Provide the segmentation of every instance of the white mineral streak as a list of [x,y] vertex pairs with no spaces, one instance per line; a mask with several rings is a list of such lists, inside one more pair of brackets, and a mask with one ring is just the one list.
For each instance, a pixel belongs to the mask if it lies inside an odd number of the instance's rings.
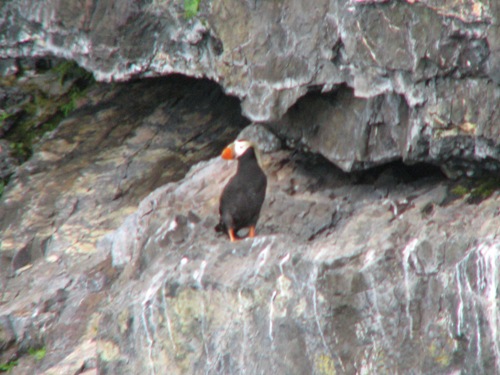
[[[498,269],[500,265],[500,244],[499,240],[486,239],[475,248],[469,250],[465,257],[456,264],[455,273],[458,294],[456,335],[468,337],[475,346],[478,367],[482,368],[483,347],[485,339],[492,342],[497,369],[500,369],[499,324],[499,292],[500,282]],[[483,337],[484,331],[479,324],[484,314],[491,333],[491,337]]]
[[487,317],[488,323],[491,329],[492,336],[492,340],[494,347],[497,369],[500,369],[500,335],[499,337],[500,311],[499,307],[500,301],[499,291],[500,287],[499,269],[500,265],[500,242],[497,241],[491,244],[484,244],[480,245],[478,251],[482,256],[484,269],[483,271],[482,290],[485,297],[485,310],[487,313]]
[[273,341],[274,340],[273,335],[273,330],[274,310],[274,302],[277,294],[277,290],[273,290],[269,303],[269,321],[268,336],[271,341]]
[[255,263],[255,266],[254,277],[258,275],[259,275],[261,269],[266,263],[268,259],[270,250],[271,248],[271,244],[269,244],[262,250],[260,252]]
[[415,250],[418,243],[419,242],[417,238],[414,238],[407,244],[403,250],[403,257],[404,283],[405,289],[406,305],[405,309],[408,321],[409,321],[409,330],[410,338],[413,338],[413,321],[410,310],[411,295],[410,274],[411,267],[410,262],[410,258],[412,254]]
[[149,358],[151,373],[156,375],[154,353],[153,355],[156,334],[157,336],[156,311],[155,313],[158,291],[162,288],[166,276],[166,272],[162,270],[155,275],[153,277],[149,284],[148,288],[144,294],[144,297],[141,303],[141,316],[142,326],[144,330],[147,343],[148,358]]

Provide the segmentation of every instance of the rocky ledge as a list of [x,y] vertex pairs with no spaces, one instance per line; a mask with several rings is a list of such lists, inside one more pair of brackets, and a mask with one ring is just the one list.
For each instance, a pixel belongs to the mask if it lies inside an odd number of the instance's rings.
[[[234,374],[249,373],[309,374],[422,373],[486,373],[498,371],[499,360],[498,333],[498,270],[500,243],[496,237],[499,221],[498,194],[478,204],[469,204],[464,197],[454,200],[452,189],[442,176],[418,177],[419,172],[394,166],[372,176],[373,184],[343,175],[340,171],[291,157],[288,152],[277,152],[266,158],[266,170],[270,179],[269,192],[257,237],[234,244],[212,232],[217,217],[217,200],[221,187],[234,170],[218,159],[196,165],[182,181],[156,190],[141,203],[137,212],[101,244],[112,256],[112,264],[123,270],[112,289],[116,297],[105,309],[97,349],[105,351],[99,365],[109,373],[138,373],[147,368],[152,373]],[[113,358],[105,357],[112,348]]]
[[[499,204],[500,2],[491,0],[329,0],[249,1],[231,0],[139,1],[68,1],[8,0],[0,2],[0,157],[0,187],[10,178],[0,202],[0,370],[20,374],[367,374],[500,374],[500,275]],[[236,166],[217,157],[221,149],[243,130],[246,138],[258,137],[269,185],[256,236],[233,244],[215,232],[219,194]],[[30,77],[23,64],[54,58],[72,60],[92,73],[99,83],[88,81],[75,100],[73,88],[83,76]],[[6,139],[15,122],[28,116],[34,129],[50,130],[33,148],[25,151]]]
[[86,101],[40,142],[30,160],[17,169],[6,189],[0,205],[1,261],[0,364],[18,374],[263,374],[368,374],[372,373],[489,374],[500,372],[499,258],[500,196],[497,179],[448,181],[438,169],[427,165],[406,166],[398,162],[364,172],[346,174],[319,155],[289,149],[265,127],[253,126],[244,130],[247,137],[257,137],[266,149],[262,162],[270,184],[255,238],[233,243],[215,232],[220,191],[236,166],[216,156],[248,122],[239,115],[239,101],[224,96],[217,84],[175,77],[115,85],[99,84],[90,90]]

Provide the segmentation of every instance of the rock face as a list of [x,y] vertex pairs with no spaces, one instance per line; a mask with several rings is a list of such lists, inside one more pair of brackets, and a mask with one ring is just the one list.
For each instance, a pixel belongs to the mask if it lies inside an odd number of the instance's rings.
[[301,166],[299,161],[290,161],[288,153],[276,153],[267,159],[266,167],[271,183],[257,238],[231,245],[226,238],[216,237],[212,229],[216,221],[217,193],[234,170],[218,159],[198,165],[181,182],[158,189],[142,202],[137,212],[100,245],[112,253],[113,263],[123,270],[114,287],[117,297],[107,308],[98,341],[114,348],[115,357],[99,361],[103,373],[140,373],[147,367],[151,373],[235,374],[246,373],[310,374],[421,373],[496,373],[500,368],[498,290],[499,285],[498,194],[478,205],[467,204],[463,199],[445,204],[447,183],[438,177],[403,181],[397,169],[387,171],[376,178],[375,186],[355,184],[339,172],[314,164]]
[[[448,174],[475,173],[483,169],[498,170],[499,151],[498,118],[500,71],[500,5],[497,1],[463,0],[434,1],[327,0],[315,1],[314,6],[305,0],[277,1],[201,0],[197,14],[187,15],[181,2],[105,1],[24,1],[6,0],[0,6],[0,57],[54,55],[74,60],[95,74],[97,80],[106,81],[180,73],[196,77],[206,77],[220,84],[227,93],[241,97],[243,114],[253,121],[265,122],[280,120],[297,101],[311,91],[335,94],[306,97],[296,109],[301,115],[288,120],[300,128],[300,142],[346,170],[360,169],[400,159],[410,162],[430,162],[441,165]],[[289,127],[282,126],[281,132],[296,142],[297,132],[288,135]],[[308,121],[313,110],[315,122]],[[339,143],[356,146],[348,148]]]
[[[0,371],[11,368],[15,374],[424,374],[500,374],[500,183],[497,176],[499,164],[500,2],[491,0],[425,0],[279,1],[201,0],[198,12],[188,19],[182,2],[6,0],[0,4],[0,71],[14,80],[26,79],[15,60],[21,57],[53,55],[73,60],[94,73],[99,82],[79,102],[76,109],[38,143],[30,160],[18,167],[11,157],[9,141],[0,140],[0,176],[11,176],[0,201]],[[262,124],[243,129],[245,137],[258,139],[268,180],[267,196],[257,228],[258,237],[233,244],[215,232],[220,192],[236,166],[216,156],[251,120]],[[1,87],[0,102],[5,107],[24,101],[13,87]],[[16,113],[0,107],[2,136],[9,131]],[[479,180],[447,180],[440,171],[455,177],[495,171]],[[211,79],[195,80],[171,73]],[[44,82],[46,89],[63,86]]]
[[[0,366],[19,360],[14,373],[24,374],[45,373],[71,374],[85,368],[95,368],[96,357],[95,338],[99,317],[98,311],[116,274],[107,252],[97,251],[96,243],[121,225],[126,216],[134,212],[141,199],[156,188],[184,176],[192,164],[214,156],[247,122],[240,114],[238,100],[224,96],[219,86],[206,81],[195,81],[180,76],[118,85],[99,85],[91,90],[75,112],[61,123],[55,132],[47,134],[35,150],[32,158],[16,170],[3,194],[0,209],[0,284],[1,288],[0,319]],[[34,361],[29,355],[29,351],[40,347],[47,347],[45,363]]]
[[[257,229],[258,237],[233,243],[213,230],[218,220],[218,198],[226,181],[235,171],[235,163],[216,158],[195,164],[181,181],[166,183],[142,199],[137,188],[124,189],[122,195],[109,200],[106,186],[98,187],[99,176],[113,176],[117,166],[103,156],[128,154],[124,152],[96,151],[86,143],[102,137],[99,131],[87,132],[87,142],[73,143],[72,153],[60,153],[59,170],[73,166],[76,175],[92,177],[94,194],[79,186],[70,172],[58,174],[59,193],[52,199],[25,198],[17,207],[21,227],[46,225],[43,255],[31,256],[30,267],[18,268],[11,279],[3,277],[3,305],[0,310],[2,361],[18,357],[15,374],[122,374],[359,374],[382,373],[447,374],[491,374],[500,371],[499,327],[500,192],[474,197],[475,188],[447,181],[440,173],[397,164],[362,175],[345,174],[320,158],[283,150],[263,155],[263,165],[268,177],[268,193]],[[28,197],[31,187],[49,184],[54,178],[50,172],[39,174],[55,162],[43,157],[50,144],[68,142],[69,120],[47,139],[19,175],[30,182],[7,191],[2,206],[3,216],[21,191]],[[182,117],[182,104],[177,104],[164,127],[158,127],[151,151],[131,153],[129,168],[143,160],[164,165],[165,152],[153,152],[156,145],[171,141],[174,121],[193,122],[193,116],[205,121],[199,114]],[[4,257],[12,252],[14,240],[21,246],[30,231],[18,229],[18,233],[2,239]],[[120,150],[137,144],[134,140],[152,125],[146,120],[128,137],[123,137]],[[75,163],[74,156],[83,153],[101,155],[93,168]],[[41,362],[27,356],[25,348],[43,346],[48,353]],[[273,146],[275,140],[262,129],[244,132],[257,134]],[[166,104],[160,104],[146,119],[165,115]],[[145,88],[153,96],[155,84],[139,83],[135,97]],[[89,213],[85,197],[100,201]],[[43,216],[50,207],[56,212],[49,224]],[[85,229],[84,223],[91,223],[94,214],[102,224]],[[88,128],[70,122],[77,135]],[[161,87],[179,87],[177,82],[161,81]],[[12,233],[4,220],[2,233]],[[75,196],[72,206],[64,197]],[[182,86],[193,91],[192,83]],[[96,116],[102,126],[101,111]]]
[[[0,209],[2,303],[0,307],[0,364],[15,364],[14,374],[264,374],[369,374],[373,373],[488,374],[500,372],[500,288],[499,193],[497,180],[450,182],[436,169],[403,166],[400,162],[362,174],[345,174],[320,156],[280,149],[278,140],[263,127],[245,128],[245,137],[256,137],[269,153],[263,155],[263,166],[268,178],[268,191],[255,238],[233,243],[213,230],[218,220],[218,199],[225,183],[235,171],[235,163],[212,157],[236,136],[236,130],[247,123],[239,114],[238,101],[223,96],[219,88],[210,82],[174,77],[117,85],[100,85],[90,90],[87,101],[41,141],[32,158],[17,170],[3,196]],[[33,357],[33,348],[46,350],[43,360]]]
[[[224,97],[218,86],[204,82],[193,84],[186,78],[179,77],[174,79],[147,81],[110,90],[108,86],[96,89],[89,93],[90,103],[60,124],[56,136],[45,139],[30,161],[17,170],[10,190],[5,192],[2,220],[2,250],[15,258],[20,249],[25,249],[31,260],[44,256],[57,256],[68,252],[83,253],[92,252],[96,241],[109,229],[115,227],[138,201],[156,187],[184,176],[192,163],[214,155],[246,120],[240,116],[237,101]],[[68,186],[62,193],[59,188],[63,179]],[[186,99],[186,87],[193,91]],[[105,210],[115,212],[110,217]],[[177,136],[163,136],[162,132]],[[186,126],[193,121],[195,126]],[[228,128],[228,123],[236,126]],[[233,103],[232,109],[227,103]],[[32,202],[26,207],[26,201]]]

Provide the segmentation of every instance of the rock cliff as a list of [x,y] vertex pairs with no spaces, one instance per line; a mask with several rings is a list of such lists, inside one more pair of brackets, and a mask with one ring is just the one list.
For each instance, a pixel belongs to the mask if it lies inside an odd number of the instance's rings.
[[[31,159],[17,169],[3,195],[0,208],[2,255],[0,322],[0,364],[12,366],[14,374],[107,374],[130,373],[169,374],[238,374],[242,373],[323,374],[409,373],[420,374],[491,374],[500,370],[499,335],[499,194],[497,178],[451,181],[429,165],[409,167],[397,162],[368,172],[345,174],[321,156],[282,148],[279,139],[263,127],[244,128],[245,137],[256,137],[268,152],[262,156],[269,186],[256,237],[233,244],[212,229],[218,221],[218,196],[236,166],[216,155],[248,123],[239,113],[239,101],[224,96],[218,86],[209,82],[172,77],[115,85],[97,85],[88,92],[88,99],[38,144]],[[46,354],[41,360],[31,354],[41,350]]]
[[[53,55],[77,61],[103,82],[92,84],[70,113],[36,144],[29,160],[17,167],[5,140],[0,143],[2,177],[12,174],[0,201],[0,371],[10,369],[15,374],[487,374],[500,373],[500,194],[498,177],[499,27],[500,6],[494,1],[457,0],[387,1],[209,1],[202,0],[194,13],[187,14],[183,2],[35,1],[4,1],[0,7],[0,68],[7,79],[0,89],[1,114],[18,119],[17,107],[27,101],[16,87],[44,87],[43,96],[68,95],[64,80],[23,71],[23,58]],[[255,238],[232,243],[213,229],[218,220],[218,196],[236,166],[218,157],[219,151],[241,133],[260,142],[269,187]],[[2,120],[1,132],[9,133],[9,125]],[[38,114],[37,128],[48,121]]]

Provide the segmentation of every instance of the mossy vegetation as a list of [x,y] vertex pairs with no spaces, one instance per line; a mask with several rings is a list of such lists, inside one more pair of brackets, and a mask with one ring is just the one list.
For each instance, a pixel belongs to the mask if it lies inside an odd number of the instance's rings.
[[458,199],[465,199],[468,204],[477,204],[488,198],[500,189],[500,177],[496,176],[486,176],[479,179],[465,179],[458,182],[452,187],[449,190],[448,202]]
[[[88,89],[95,81],[92,74],[80,67],[75,62],[50,59],[41,64],[36,63],[25,66],[21,63],[15,77],[0,78],[0,83],[7,87],[15,87],[13,96],[23,98],[0,111],[0,135],[10,143],[10,154],[20,164],[30,158],[33,152],[33,147],[46,132],[54,130],[57,126],[77,108],[78,101],[84,98]],[[9,178],[0,179],[0,197]]]
[[46,348],[44,347],[40,347],[42,348],[30,348],[28,351],[29,355],[33,357],[35,360],[39,361],[43,359],[45,357],[46,353]]
[[496,177],[492,177],[484,178],[478,181],[477,185],[473,187],[467,200],[468,203],[474,204],[479,203],[484,200],[490,197],[496,191],[500,189],[500,177],[494,176]]
[[462,185],[458,185],[454,187],[449,191],[454,195],[455,195],[459,197],[462,197],[469,193],[470,189]]
[[93,74],[80,67],[73,61],[65,61],[56,65],[52,70],[56,73],[59,78],[59,82],[62,86],[68,80],[76,81],[74,82],[78,85],[87,84],[93,82]]
[[325,354],[320,354],[315,356],[314,367],[315,371],[314,372],[321,375],[334,375],[336,374],[335,363],[333,359],[329,356]]
[[[76,107],[77,101],[85,95],[86,90],[94,81],[92,74],[81,68],[76,63],[69,61],[63,61],[41,74],[48,75],[49,79],[53,78],[61,86],[53,94],[48,87],[35,83],[31,83],[29,78],[21,88],[29,98],[19,109],[21,114],[15,122],[6,133],[5,138],[10,141],[14,157],[23,162],[31,156],[33,145],[48,131],[54,130],[60,122],[70,114]],[[5,111],[0,117],[1,124],[12,115]]]
[[0,364],[0,372],[10,372],[14,367],[18,365],[18,360],[13,360],[8,362]]
[[[46,353],[46,347],[35,347],[33,348],[29,348],[27,353],[36,361],[40,361],[41,360],[45,357]],[[19,358],[6,362],[0,364],[0,372],[11,372],[19,363]],[[25,353],[20,355],[25,355],[26,353],[27,352],[22,352]]]
[[12,115],[6,112],[2,112],[4,113],[0,113],[0,127],[2,127],[5,121],[11,117]]
[[189,19],[196,16],[197,15],[199,10],[200,0],[184,0],[184,15],[186,19]]

